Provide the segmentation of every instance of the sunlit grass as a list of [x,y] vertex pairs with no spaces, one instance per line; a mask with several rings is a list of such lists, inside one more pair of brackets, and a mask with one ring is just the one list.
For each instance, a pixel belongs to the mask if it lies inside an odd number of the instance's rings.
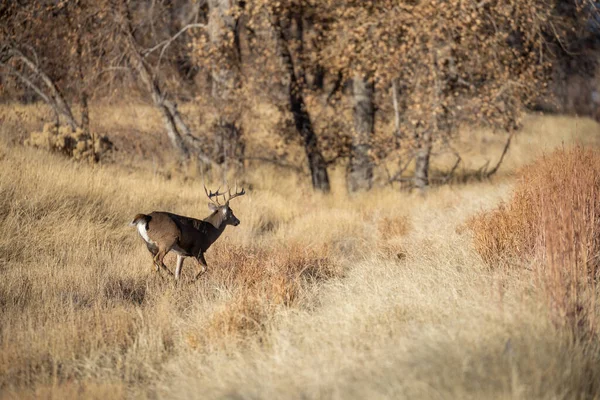
[[[515,140],[501,179],[432,188],[424,195],[379,186],[369,193],[348,197],[341,168],[331,170],[333,193],[327,197],[312,192],[308,178],[267,165],[252,165],[234,178],[246,186],[248,194],[231,202],[241,225],[228,228],[206,255],[210,272],[194,284],[192,262],[187,260],[179,286],[154,274],[150,255],[129,222],[134,214],[162,210],[203,218],[209,214],[200,177],[174,172],[169,180],[155,168],[151,160],[90,166],[12,143],[4,125],[0,147],[0,397],[87,398],[163,397],[168,398],[491,398],[598,398],[600,346],[582,341],[551,319],[537,276],[528,269],[483,259],[465,223],[473,216],[511,198],[514,172],[548,150],[580,140],[593,145],[600,136],[597,125],[586,120],[531,116],[524,130]],[[464,142],[465,162],[475,166],[500,154],[504,138],[488,135],[484,156]],[[132,122],[114,117],[111,127],[125,131]],[[140,130],[160,129],[150,120]],[[147,149],[165,150],[149,139]],[[217,186],[217,177],[207,174],[208,184]],[[37,109],[24,107],[25,115],[36,115]],[[172,254],[165,260],[170,268],[175,267]]]

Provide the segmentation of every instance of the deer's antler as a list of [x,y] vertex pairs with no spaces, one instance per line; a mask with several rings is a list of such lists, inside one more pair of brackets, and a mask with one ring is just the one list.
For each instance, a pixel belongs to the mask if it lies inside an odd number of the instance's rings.
[[210,201],[216,205],[221,206],[218,199],[221,195],[226,204],[228,204],[230,200],[234,198],[245,194],[245,191],[243,187],[238,193],[237,186],[237,180],[236,182],[234,192],[232,195],[230,187],[227,192],[223,191],[224,192],[220,192],[220,187],[214,193],[206,188],[205,184],[203,184],[205,192]]
[[[216,192],[209,191],[204,184],[203,184],[205,192],[210,201],[220,206],[222,206],[221,205],[218,200],[219,195],[220,196],[224,196],[225,195],[224,191],[223,193],[219,193],[220,187],[218,188]],[[214,201],[213,199],[214,197]]]
[[243,187],[239,193],[237,190],[237,181],[236,181],[234,193],[232,196],[230,187],[228,190],[228,194],[229,196],[227,199],[227,203],[232,199],[234,198],[245,194],[245,191]]

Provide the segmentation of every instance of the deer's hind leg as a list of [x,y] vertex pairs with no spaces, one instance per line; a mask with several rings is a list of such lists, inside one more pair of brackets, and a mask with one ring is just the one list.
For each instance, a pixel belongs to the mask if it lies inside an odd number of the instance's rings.
[[156,260],[155,260],[159,251],[159,249],[156,245],[146,242],[146,244],[147,248],[152,255],[153,259],[152,268],[155,269],[156,272],[159,272],[159,267],[156,262]]
[[199,253],[197,257],[196,258],[197,263],[196,264],[197,273],[195,279],[196,280],[203,274],[207,271],[207,263],[204,257],[203,253]]
[[163,260],[166,255],[170,250],[170,248],[166,250],[164,249],[160,249],[154,257],[154,264],[156,267],[156,271],[158,272],[160,268],[163,268],[169,275],[173,276],[173,274],[167,267],[164,263]]

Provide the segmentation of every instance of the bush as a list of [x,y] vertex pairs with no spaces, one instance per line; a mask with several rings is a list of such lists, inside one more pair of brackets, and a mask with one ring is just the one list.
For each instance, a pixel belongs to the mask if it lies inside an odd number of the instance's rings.
[[493,211],[476,216],[468,223],[474,233],[475,247],[489,265],[507,265],[521,260],[532,264],[545,290],[550,307],[558,321],[565,321],[580,332],[582,327],[586,333],[595,332],[596,284],[600,262],[600,151],[578,147],[568,150],[560,150],[521,170],[512,200]]
[[99,136],[93,137],[79,129],[73,131],[69,126],[59,126],[50,123],[44,125],[42,132],[33,132],[27,140],[25,140],[25,145],[32,146],[45,149],[49,151],[60,153],[78,160],[88,159],[96,162],[110,151],[113,150],[113,143],[105,136]]
[[194,348],[209,344],[213,345],[240,340],[265,331],[276,309],[301,306],[309,301],[308,297],[315,282],[328,280],[342,275],[342,269],[331,257],[329,249],[325,246],[317,248],[307,248],[298,244],[292,244],[284,251],[278,248],[247,247],[216,245],[213,254],[213,260],[205,278],[211,287],[216,287],[232,294],[231,298],[214,311],[206,321],[202,332],[188,334],[188,341]]

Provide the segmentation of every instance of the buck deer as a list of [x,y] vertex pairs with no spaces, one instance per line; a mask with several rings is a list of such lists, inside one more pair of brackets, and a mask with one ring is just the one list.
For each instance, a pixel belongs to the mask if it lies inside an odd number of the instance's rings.
[[[203,220],[196,219],[165,212],[153,212],[148,215],[142,214],[137,214],[129,225],[136,226],[139,233],[153,257],[153,264],[158,272],[162,268],[173,275],[163,262],[164,257],[172,250],[177,254],[177,259],[175,275],[175,280],[179,279],[185,257],[195,257],[197,266],[196,280],[208,269],[204,254],[208,249],[220,236],[227,225],[237,226],[241,223],[229,206],[229,202],[234,198],[245,194],[244,188],[238,193],[236,184],[233,195],[229,187],[228,192],[219,193],[219,189],[214,193],[210,192],[204,187],[205,192],[209,199],[209,208],[213,213]],[[220,195],[226,203],[221,205],[218,200]]]

